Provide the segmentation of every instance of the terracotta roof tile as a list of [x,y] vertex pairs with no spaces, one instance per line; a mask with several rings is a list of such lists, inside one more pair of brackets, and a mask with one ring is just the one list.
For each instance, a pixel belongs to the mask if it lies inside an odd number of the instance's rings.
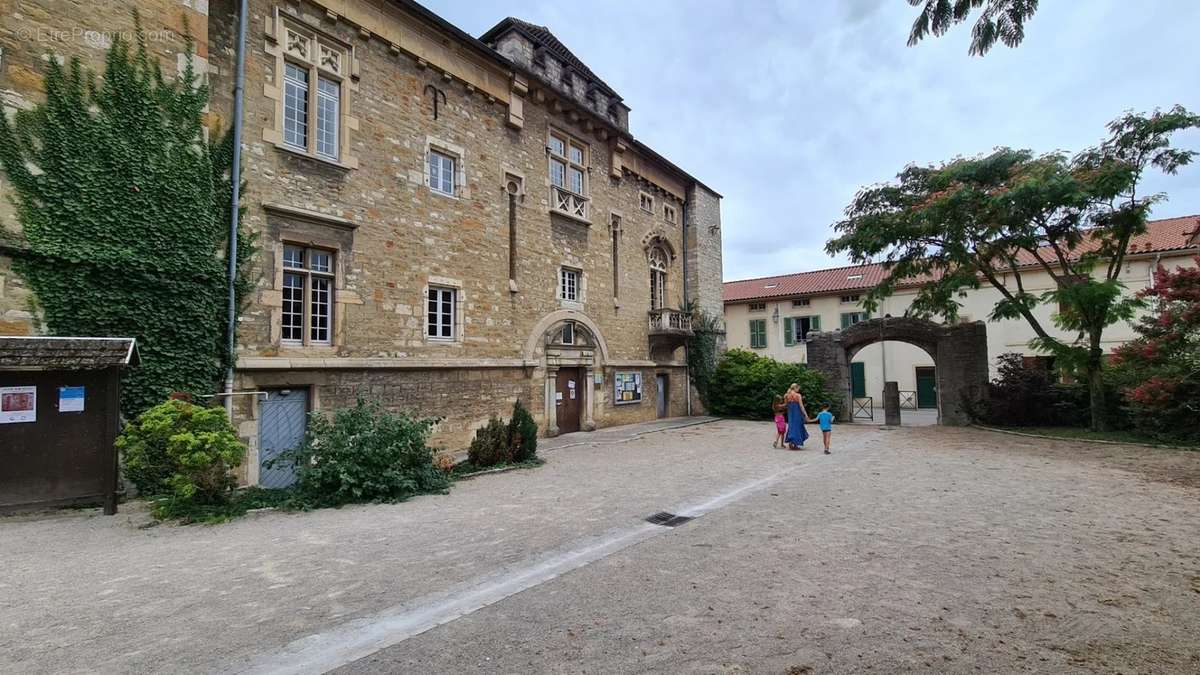
[[[871,288],[884,279],[887,273],[881,264],[869,264],[726,282],[724,286],[724,302],[732,302],[803,295],[817,295]],[[1130,244],[1130,253],[1152,253],[1193,248],[1200,242],[1200,215],[1189,216],[1151,221],[1147,224],[1147,232],[1134,238]],[[1088,241],[1072,252],[1078,255],[1095,248],[1095,242]],[[1037,264],[1034,258],[1026,253],[1017,258],[1023,264],[1030,265]]]

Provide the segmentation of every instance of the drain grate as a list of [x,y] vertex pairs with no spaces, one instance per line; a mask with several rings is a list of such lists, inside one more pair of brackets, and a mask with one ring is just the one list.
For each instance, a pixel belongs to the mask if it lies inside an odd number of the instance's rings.
[[686,516],[681,516],[666,512],[658,512],[644,519],[649,523],[672,528],[685,523],[694,518]]

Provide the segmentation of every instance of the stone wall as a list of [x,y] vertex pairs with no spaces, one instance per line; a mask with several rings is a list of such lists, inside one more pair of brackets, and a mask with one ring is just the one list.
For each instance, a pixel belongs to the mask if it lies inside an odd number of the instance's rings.
[[[9,0],[0,3],[0,70],[0,104],[5,115],[11,117],[17,110],[27,110],[45,99],[44,80],[47,63],[52,54],[63,63],[75,57],[99,75],[103,72],[106,53],[117,35],[131,43],[136,39],[132,12],[136,8],[139,12],[148,51],[161,62],[164,74],[169,77],[181,71],[185,63],[187,35],[191,35],[194,42],[196,72],[203,77],[208,67],[208,9],[206,0],[90,0],[83,2],[64,0]],[[40,329],[32,294],[11,269],[10,256],[0,249],[0,335],[31,334]],[[7,181],[0,172],[0,238],[16,236],[20,229],[11,201]]]
[[854,355],[866,346],[883,341],[899,341],[918,346],[934,356],[938,391],[939,423],[946,425],[963,425],[971,423],[964,406],[965,401],[979,397],[988,381],[987,336],[986,324],[979,322],[944,325],[918,319],[901,317],[872,319],[838,331],[809,333],[808,365],[824,375],[827,389],[836,395],[840,392],[847,415],[852,414],[849,364]]

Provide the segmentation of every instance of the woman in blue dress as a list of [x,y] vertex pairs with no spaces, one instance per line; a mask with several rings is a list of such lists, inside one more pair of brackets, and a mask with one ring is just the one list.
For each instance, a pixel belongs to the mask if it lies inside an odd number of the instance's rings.
[[805,426],[808,416],[803,405],[803,398],[800,393],[798,384],[793,383],[789,388],[784,400],[787,407],[787,419],[788,425],[786,439],[790,450],[800,450],[809,436]]

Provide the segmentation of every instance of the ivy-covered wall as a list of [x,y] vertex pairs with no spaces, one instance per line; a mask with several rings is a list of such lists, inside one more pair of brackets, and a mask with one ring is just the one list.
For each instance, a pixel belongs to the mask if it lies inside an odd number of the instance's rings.
[[48,333],[58,335],[137,337],[143,364],[123,376],[122,412],[133,416],[177,390],[201,394],[214,391],[223,371],[227,268],[222,253],[227,247],[230,145],[222,140],[209,145],[202,125],[209,95],[188,66],[177,80],[164,77],[158,61],[145,48],[144,33],[137,47],[116,34],[108,51],[103,76],[94,76],[77,57],[64,66],[52,58],[45,63],[45,102],[0,123],[0,164],[10,185],[21,233],[5,245],[13,269],[29,287]]

